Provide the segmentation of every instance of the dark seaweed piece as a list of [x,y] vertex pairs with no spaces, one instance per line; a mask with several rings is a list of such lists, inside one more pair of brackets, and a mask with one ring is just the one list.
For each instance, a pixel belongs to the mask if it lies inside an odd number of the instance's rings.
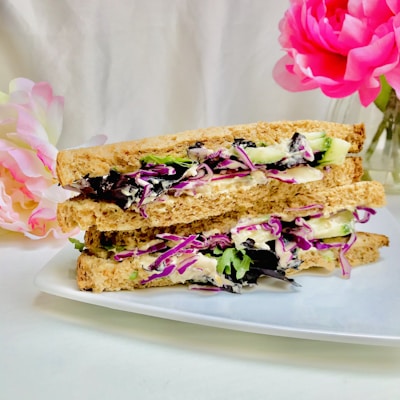
[[234,145],[236,146],[240,146],[244,148],[251,147],[257,147],[255,142],[241,138],[238,138],[234,139]]

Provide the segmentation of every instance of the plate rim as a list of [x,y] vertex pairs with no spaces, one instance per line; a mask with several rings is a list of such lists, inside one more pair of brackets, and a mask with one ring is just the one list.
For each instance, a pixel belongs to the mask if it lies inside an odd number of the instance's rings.
[[[76,251],[69,242],[41,268],[34,278],[34,283],[42,292],[75,301],[116,310],[187,323],[257,334],[313,340],[358,344],[393,346],[400,346],[400,335],[391,335],[370,333],[338,332],[325,329],[307,329],[274,324],[268,324],[249,321],[241,322],[236,319],[222,318],[217,316],[197,313],[181,310],[174,310],[153,305],[142,303],[123,301],[119,298],[129,297],[132,292],[118,292],[102,293],[82,292],[67,283],[64,287],[54,286],[54,280],[65,266],[56,262],[62,256],[71,256],[65,262],[76,262]],[[391,213],[384,207],[378,211],[382,214],[387,214],[385,218],[392,217]],[[151,288],[152,291],[172,292],[170,288]],[[400,238],[400,228],[396,221],[391,228],[398,232]],[[190,292],[186,287],[182,287],[181,291]],[[377,230],[373,227],[370,231]],[[149,288],[145,292],[149,294]],[[247,296],[245,293],[239,296]],[[392,237],[388,235],[392,242]]]

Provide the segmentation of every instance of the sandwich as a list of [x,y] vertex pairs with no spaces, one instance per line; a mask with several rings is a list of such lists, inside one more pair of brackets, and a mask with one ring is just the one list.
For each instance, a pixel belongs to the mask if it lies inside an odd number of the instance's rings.
[[255,285],[264,277],[296,285],[293,276],[303,271],[319,268],[330,272],[339,267],[344,277],[349,277],[352,267],[376,261],[379,257],[379,249],[389,244],[388,237],[378,234],[358,232],[356,225],[367,221],[385,202],[383,186],[377,182],[360,182],[362,171],[361,159],[355,155],[361,150],[365,136],[362,125],[347,125],[316,121],[295,121],[252,124],[206,129],[91,148],[60,151],[56,162],[60,185],[78,194],[58,206],[58,221],[65,232],[76,226],[86,231],[77,264],[77,282],[79,290],[114,291],[182,284],[195,288],[240,292],[243,287]]
[[303,190],[312,192],[359,181],[362,173],[362,166],[360,157],[346,157],[361,151],[365,135],[363,125],[347,125],[315,121],[298,121],[294,122],[259,123],[227,127],[211,128],[95,147],[60,151],[57,158],[57,171],[60,184],[65,188],[78,194],[58,207],[58,222],[66,232],[78,227],[84,231],[95,224],[99,230],[125,230],[156,226],[165,226],[205,219],[219,215],[223,211],[234,211],[237,207],[248,208],[255,202],[267,199],[284,200]]
[[375,212],[374,208],[382,206],[384,193],[381,183],[359,182],[316,193],[300,196],[283,203],[255,203],[251,209],[228,212],[215,217],[190,223],[125,231],[100,231],[94,227],[86,231],[84,247],[77,264],[77,282],[80,290],[91,290],[95,292],[129,290],[140,288],[189,284],[191,288],[228,291],[238,293],[244,287],[256,285],[262,277],[274,278],[292,285],[297,285],[292,276],[306,270],[315,270],[331,272],[337,267],[341,268],[344,277],[350,277],[352,267],[378,260],[380,247],[388,245],[388,238],[383,235],[356,231],[356,224],[367,222]]

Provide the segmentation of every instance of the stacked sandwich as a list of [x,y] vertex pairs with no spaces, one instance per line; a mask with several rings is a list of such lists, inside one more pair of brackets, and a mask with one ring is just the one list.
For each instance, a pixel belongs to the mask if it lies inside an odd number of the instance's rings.
[[98,292],[183,284],[196,288],[238,292],[244,287],[275,278],[295,285],[293,274],[318,267],[330,272],[340,267],[343,277],[349,277],[353,266],[370,263],[378,260],[380,247],[388,245],[388,238],[383,235],[356,231],[356,225],[367,221],[376,208],[385,205],[384,187],[377,182],[362,181],[362,161],[355,155],[361,151],[365,137],[363,125],[347,125],[318,121],[284,121],[211,128],[89,148],[72,149],[58,152],[57,169],[60,185],[78,194],[58,206],[58,222],[65,232],[77,227],[85,231],[85,241],[77,262],[77,282],[79,289]]

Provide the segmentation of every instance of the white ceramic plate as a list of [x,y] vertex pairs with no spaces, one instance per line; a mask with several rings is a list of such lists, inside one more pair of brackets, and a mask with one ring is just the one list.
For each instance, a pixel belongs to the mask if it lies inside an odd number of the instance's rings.
[[395,219],[386,209],[382,209],[369,223],[362,226],[363,230],[386,234],[390,238],[391,246],[381,250],[381,260],[376,263],[354,269],[349,280],[342,279],[339,272],[333,276],[296,276],[296,281],[302,285],[298,288],[281,284],[271,279],[265,279],[257,288],[246,290],[241,295],[222,292],[210,293],[189,290],[185,287],[158,288],[125,292],[95,294],[90,292],[78,291],[75,284],[75,265],[78,252],[69,244],[40,271],[35,280],[37,286],[44,292],[74,300],[129,312],[180,321],[256,333],[320,340],[366,344],[400,346],[400,228]]

